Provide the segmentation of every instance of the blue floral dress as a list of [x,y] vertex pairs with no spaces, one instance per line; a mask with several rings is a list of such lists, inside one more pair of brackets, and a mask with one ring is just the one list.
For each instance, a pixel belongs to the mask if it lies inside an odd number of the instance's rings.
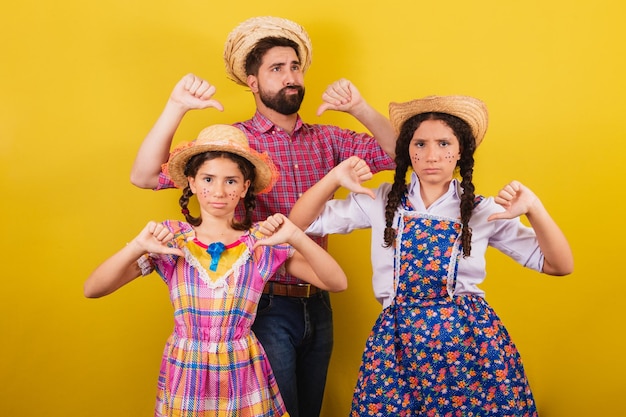
[[405,197],[399,211],[394,266],[396,294],[391,305],[382,311],[367,341],[353,399],[351,416],[430,416],[434,417],[503,416],[537,416],[536,408],[518,352],[497,315],[482,297],[470,295],[452,296],[455,285],[457,266],[461,251],[460,237],[461,225],[457,219],[434,216],[415,212]]

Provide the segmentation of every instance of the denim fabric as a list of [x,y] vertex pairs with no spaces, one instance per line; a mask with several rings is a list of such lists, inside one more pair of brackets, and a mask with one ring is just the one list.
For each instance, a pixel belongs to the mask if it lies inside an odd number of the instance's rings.
[[324,291],[307,298],[296,298],[263,294],[259,303],[257,315],[252,329],[263,346],[266,352],[290,417],[318,417],[321,409],[328,367],[333,345],[333,334],[332,313],[329,294]]

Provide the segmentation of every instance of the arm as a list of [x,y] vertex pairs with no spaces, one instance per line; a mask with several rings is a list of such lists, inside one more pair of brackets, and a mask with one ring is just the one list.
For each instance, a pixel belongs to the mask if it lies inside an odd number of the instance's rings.
[[187,111],[194,109],[201,109],[212,107],[222,111],[223,107],[218,101],[211,99],[217,89],[206,81],[192,74],[186,74],[175,86],[160,116],[143,141],[139,149],[131,171],[131,183],[140,188],[155,188],[158,184],[158,177],[163,163],[167,162],[172,141],[176,131]]
[[98,298],[112,293],[141,275],[141,271],[136,261],[147,252],[176,254],[183,256],[181,249],[168,247],[166,243],[173,238],[173,234],[161,223],[149,222],[140,233],[140,234],[123,248],[105,261],[92,272],[84,283],[84,296],[90,298]]
[[347,278],[344,271],[329,253],[311,239],[285,216],[281,214],[274,214],[261,224],[260,231],[268,237],[257,242],[256,246],[269,246],[284,243],[290,244],[296,251],[286,262],[286,269],[288,273],[298,277],[322,289],[334,292],[344,291],[347,287]]
[[572,251],[566,238],[561,230],[549,214],[538,197],[529,189],[517,181],[512,181],[501,190],[495,200],[499,204],[505,208],[505,212],[494,214],[489,217],[488,221],[499,219],[510,219],[525,214],[536,234],[539,246],[544,256],[543,272],[550,275],[569,275],[573,270],[574,263]]
[[362,183],[372,178],[372,174],[368,166],[365,161],[355,156],[353,156],[343,161],[335,167],[319,181],[305,192],[291,209],[289,219],[300,228],[304,230],[317,218],[322,211],[326,202],[329,200],[340,187],[344,187],[353,192],[357,193],[366,194],[375,199],[374,192],[370,189],[363,187]]
[[330,85],[322,96],[324,102],[320,106],[316,112],[319,117],[325,110],[334,110],[347,112],[354,117],[370,131],[386,154],[393,159],[395,156],[395,148],[397,136],[389,120],[373,108],[364,100],[356,87],[349,81],[344,78]]

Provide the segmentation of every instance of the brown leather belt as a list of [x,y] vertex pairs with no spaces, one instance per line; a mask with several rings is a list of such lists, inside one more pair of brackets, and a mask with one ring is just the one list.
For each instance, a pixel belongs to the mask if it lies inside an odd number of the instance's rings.
[[281,296],[293,297],[300,298],[307,298],[313,295],[322,291],[322,290],[310,284],[283,284],[275,282],[267,282],[264,287],[263,292],[265,294],[271,294]]

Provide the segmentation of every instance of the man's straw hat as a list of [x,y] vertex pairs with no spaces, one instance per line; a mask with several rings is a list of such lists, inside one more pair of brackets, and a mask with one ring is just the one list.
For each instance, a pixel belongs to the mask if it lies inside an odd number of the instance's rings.
[[423,113],[436,112],[449,114],[458,117],[468,123],[472,130],[476,141],[476,147],[480,144],[486,132],[488,124],[488,114],[486,106],[483,102],[473,97],[457,95],[450,96],[431,96],[402,103],[390,102],[389,109],[390,121],[398,134],[404,122],[413,116]]
[[222,151],[238,155],[248,160],[255,166],[256,176],[254,188],[256,194],[269,192],[278,177],[278,170],[266,153],[262,154],[250,148],[247,137],[244,132],[234,126],[217,124],[207,127],[200,132],[196,140],[182,143],[173,150],[166,166],[165,171],[179,188],[184,188],[189,184],[185,171],[187,163],[191,157],[198,154],[211,151]]
[[302,67],[302,71],[306,72],[311,63],[312,46],[309,36],[303,27],[292,21],[283,18],[268,16],[251,18],[238,25],[228,36],[225,44],[224,55],[225,66],[228,77],[240,85],[247,86],[247,77],[245,66],[247,56],[260,39],[268,37],[280,37],[287,38],[295,42],[299,48],[298,52]]

